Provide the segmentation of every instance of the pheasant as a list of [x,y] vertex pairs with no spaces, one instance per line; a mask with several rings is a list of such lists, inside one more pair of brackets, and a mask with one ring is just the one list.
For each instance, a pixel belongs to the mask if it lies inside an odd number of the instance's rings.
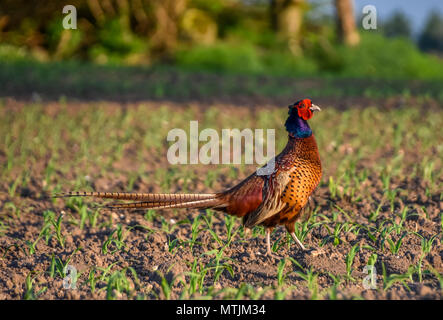
[[289,234],[302,250],[306,250],[295,234],[295,221],[299,218],[311,195],[320,181],[322,173],[321,163],[315,138],[307,121],[313,117],[314,111],[321,111],[319,107],[313,104],[310,99],[303,99],[289,106],[289,116],[285,124],[288,134],[288,143],[282,152],[272,159],[274,170],[264,175],[260,175],[255,172],[235,186],[222,192],[205,194],[169,194],[135,193],[83,192],[71,192],[55,195],[59,197],[83,196],[125,200],[136,200],[137,202],[111,204],[106,207],[115,208],[161,209],[168,208],[186,208],[205,209],[209,208],[242,218],[243,225],[248,229],[261,224],[266,228],[266,235],[267,255],[271,255],[270,235],[274,227],[278,225],[284,225]]

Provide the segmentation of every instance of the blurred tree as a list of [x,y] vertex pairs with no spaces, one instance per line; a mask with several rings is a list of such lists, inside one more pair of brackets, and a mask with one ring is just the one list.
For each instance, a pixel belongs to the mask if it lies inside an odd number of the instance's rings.
[[271,21],[273,29],[289,41],[289,47],[292,53],[298,54],[300,50],[300,34],[303,18],[304,10],[308,7],[304,0],[271,0],[271,5],[270,9],[271,13]]
[[432,11],[420,35],[418,40],[418,44],[421,49],[425,51],[434,51],[443,52],[443,19],[440,14],[436,11]]
[[385,35],[389,37],[402,37],[411,38],[411,29],[409,20],[407,16],[401,11],[395,11],[382,26],[382,29]]
[[155,19],[155,30],[151,38],[152,44],[152,48],[157,54],[168,55],[175,49],[178,41],[180,20],[187,7],[187,0],[150,0],[151,2]]
[[217,25],[213,19],[206,13],[202,10],[195,8],[191,8],[186,10],[183,16],[182,22],[181,26],[185,34],[195,43],[210,44],[214,42],[217,36]]
[[360,41],[360,37],[356,27],[354,14],[352,2],[351,0],[335,0],[335,3],[337,14],[338,32],[343,43],[348,46],[353,46],[357,45]]

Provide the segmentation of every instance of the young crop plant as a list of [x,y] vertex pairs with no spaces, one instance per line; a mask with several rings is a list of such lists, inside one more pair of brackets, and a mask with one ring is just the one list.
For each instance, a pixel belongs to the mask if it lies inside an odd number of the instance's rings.
[[[132,267],[128,267],[121,270],[114,271],[108,278],[106,285],[106,297],[108,300],[112,300],[124,293],[130,298],[135,295],[135,290],[140,287],[140,283],[135,271]],[[132,281],[128,276],[128,272],[132,275],[133,279]]]
[[318,299],[318,278],[319,274],[314,272],[312,268],[310,268],[304,272],[302,271],[303,269],[295,271],[295,274],[299,277],[306,281],[307,285],[308,288],[311,293],[311,300],[315,300]]
[[360,249],[359,244],[357,244],[353,246],[348,253],[345,260],[346,262],[346,275],[347,279],[354,281],[356,280],[353,278],[352,277],[352,265],[354,261],[355,257],[357,253]]
[[370,223],[371,222],[375,222],[380,213],[381,208],[382,210],[382,205],[384,205],[380,202],[375,211],[371,211],[369,218]]
[[[40,273],[30,272],[27,276],[25,282],[25,293],[23,298],[26,300],[34,300],[38,298],[41,295],[48,289],[46,286],[41,288],[38,292],[35,292],[34,287],[34,281],[39,274]],[[34,277],[33,275],[35,273]]]
[[55,232],[55,236],[58,242],[63,249],[65,247],[66,237],[62,235],[62,230],[61,232],[63,218],[64,216],[64,212],[62,212],[56,220],[52,217],[50,220],[50,222]]
[[176,238],[172,240],[171,239],[168,235],[167,237],[168,243],[168,252],[174,255],[180,247],[184,245],[184,241],[179,240],[181,239]]
[[12,202],[6,202],[3,208],[6,210],[10,210],[13,216],[14,216],[18,219],[20,219],[21,214],[21,210]]
[[92,293],[94,294],[96,289],[96,285],[98,278],[95,274],[96,274],[96,268],[94,267],[92,267],[89,272],[88,274],[88,278],[85,282],[85,286],[86,285],[90,284],[89,285],[91,292]]
[[224,250],[231,244],[228,242],[222,247],[218,250],[215,249],[207,252],[203,253],[203,255],[210,255],[208,256],[214,255],[209,262],[204,268],[214,269],[213,280],[214,284],[216,283],[224,271],[226,270],[231,277],[234,277],[234,273],[232,265],[229,261],[233,261],[233,259],[224,255]]
[[403,238],[409,233],[405,232],[404,232],[397,241],[392,240],[392,236],[386,237],[386,241],[388,242],[390,250],[393,255],[397,255],[401,247],[403,240]]
[[187,297],[191,297],[197,292],[201,294],[203,293],[204,284],[204,280],[206,276],[209,269],[205,268],[201,262],[199,264],[197,258],[194,258],[190,268],[190,271],[185,273],[188,278],[187,282],[183,279],[180,280],[183,286],[183,290],[182,295]]
[[163,273],[158,270],[157,269],[157,273],[161,279],[161,281],[160,286],[163,294],[163,298],[166,300],[170,300],[172,294],[173,288],[178,277],[178,275],[174,276],[169,282],[168,280]]
[[[51,258],[51,263],[49,268],[48,273],[51,278],[54,278],[57,273],[61,278],[65,278],[68,266],[72,258],[78,251],[82,250],[82,248],[80,247],[75,249],[67,259],[64,263],[60,258],[55,256],[53,252]],[[77,273],[77,277],[79,277],[81,273]]]
[[414,267],[410,266],[405,274],[387,274],[385,265],[386,264],[382,263],[382,271],[383,285],[383,289],[386,291],[396,283],[400,283],[404,285],[408,291],[412,291],[406,283],[412,281],[412,275],[414,271]]
[[[295,233],[298,239],[302,242],[306,239],[307,235],[315,228],[323,225],[323,222],[315,222],[317,217],[317,213],[319,209],[317,206],[310,215],[308,220],[302,221],[303,222],[297,221],[295,224]],[[293,241],[292,237],[290,237],[288,242],[288,246],[291,241]]]
[[[126,245],[124,241],[126,236],[125,232],[122,225],[118,224],[116,229],[112,230],[108,237],[105,241],[102,246],[102,251],[103,255],[108,253],[113,254],[120,250],[121,250],[126,247]],[[114,245],[114,249],[109,249],[110,245]]]
[[289,247],[290,243],[290,237],[288,234],[284,234],[281,238],[280,236],[277,240],[275,240],[271,247],[271,251],[274,252],[278,252],[278,251],[285,243],[285,241],[283,241],[281,240],[286,239],[286,242],[287,242]]
[[100,208],[90,209],[81,197],[73,197],[68,199],[66,206],[72,210],[76,211],[80,217],[79,227],[83,230],[87,220],[92,228],[96,227],[98,216],[99,216]]
[[[320,247],[324,246],[328,241],[332,240],[334,246],[338,246],[340,243],[344,241],[340,236],[340,234],[348,228],[350,224],[349,222],[345,222],[341,223],[342,222],[337,222],[334,227],[334,228],[331,232],[331,230],[326,224],[322,224],[327,230],[329,234],[328,236],[324,238],[320,244]],[[346,231],[350,231],[349,229]]]
[[438,234],[433,235],[433,236],[428,239],[418,233],[413,232],[415,234],[421,238],[421,246],[422,252],[420,256],[419,260],[417,264],[417,271],[420,283],[421,282],[423,281],[423,261],[426,256],[431,252],[434,241],[438,238]]
[[231,216],[227,216],[226,214],[225,219],[225,224],[227,231],[227,243],[229,243],[230,244],[239,230],[240,229],[235,230],[235,232],[233,232],[233,228],[234,228],[236,222],[236,218]]
[[200,228],[202,222],[200,214],[199,216],[195,217],[192,223],[191,228],[191,238],[188,242],[192,253],[194,247],[197,243],[197,238],[201,231],[202,233],[203,229],[204,228]]

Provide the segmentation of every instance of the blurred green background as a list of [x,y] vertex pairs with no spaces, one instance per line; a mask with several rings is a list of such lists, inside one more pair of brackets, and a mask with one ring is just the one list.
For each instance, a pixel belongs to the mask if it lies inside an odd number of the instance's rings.
[[[4,96],[45,96],[50,97],[71,96],[91,99],[99,97],[130,99],[199,99],[220,94],[250,96],[256,95],[288,97],[301,94],[315,97],[353,95],[375,97],[396,94],[430,96],[442,101],[443,61],[443,19],[440,11],[429,7],[429,14],[418,31],[412,32],[411,17],[398,10],[377,21],[377,30],[362,30],[363,13],[357,14],[352,0],[124,0],[49,0],[44,3],[21,0],[2,0],[0,6],[0,94]],[[64,16],[62,9],[67,3],[77,8],[77,30],[64,30],[62,23]],[[314,87],[307,79],[319,80]]]

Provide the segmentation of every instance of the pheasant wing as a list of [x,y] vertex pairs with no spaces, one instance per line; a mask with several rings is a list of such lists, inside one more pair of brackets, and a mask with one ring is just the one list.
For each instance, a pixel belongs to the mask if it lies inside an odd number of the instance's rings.
[[290,180],[290,176],[293,170],[293,169],[288,171],[284,170],[277,170],[266,179],[263,190],[264,195],[263,200],[256,210],[250,213],[245,220],[245,227],[251,228],[261,223],[275,214],[279,212],[288,205],[287,203],[282,200],[282,194]]

